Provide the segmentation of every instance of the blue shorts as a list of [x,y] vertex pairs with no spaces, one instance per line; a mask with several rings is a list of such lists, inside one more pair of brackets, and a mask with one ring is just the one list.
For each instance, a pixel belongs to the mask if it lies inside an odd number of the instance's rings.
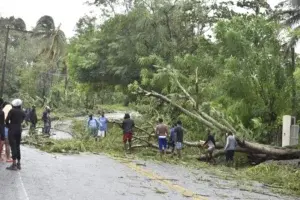
[[159,138],[158,141],[159,145],[159,149],[162,150],[166,150],[167,148],[167,138]]
[[8,137],[8,128],[5,127],[5,139],[9,138]]

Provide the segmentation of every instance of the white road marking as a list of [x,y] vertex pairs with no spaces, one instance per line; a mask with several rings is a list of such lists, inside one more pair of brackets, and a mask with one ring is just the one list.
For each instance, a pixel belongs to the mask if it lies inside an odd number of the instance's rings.
[[25,187],[21,176],[20,172],[18,172],[20,180],[24,195],[25,195],[25,199],[23,200],[30,200]]

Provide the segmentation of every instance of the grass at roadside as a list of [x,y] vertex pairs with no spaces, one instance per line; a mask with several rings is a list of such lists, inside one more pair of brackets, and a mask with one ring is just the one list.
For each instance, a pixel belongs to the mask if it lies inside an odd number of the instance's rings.
[[[272,190],[279,193],[296,195],[300,196],[300,170],[290,167],[273,164],[263,164],[253,167],[244,167],[237,169],[225,167],[224,165],[213,166],[195,159],[195,155],[199,155],[202,150],[198,148],[185,148],[183,152],[183,160],[172,159],[168,155],[164,161],[164,162],[182,165],[189,168],[193,168],[205,170],[209,173],[212,173],[222,178],[230,180],[241,181],[245,184],[248,182],[250,184],[244,185],[246,188],[251,189],[251,183],[249,180],[259,181]],[[52,153],[78,153],[82,152],[101,153],[105,153],[115,157],[128,159],[123,150],[122,135],[120,128],[116,125],[110,127],[108,136],[97,142],[87,134],[81,121],[73,121],[73,128],[74,138],[70,140],[53,140],[48,138],[44,138],[40,136],[32,137],[26,139],[28,144],[34,145],[44,151]],[[130,155],[130,159],[135,159],[152,160],[156,162],[161,162],[159,154],[157,150],[150,148],[140,148],[134,150],[134,154]],[[239,166],[246,160],[245,156],[241,154],[237,154],[236,159]]]

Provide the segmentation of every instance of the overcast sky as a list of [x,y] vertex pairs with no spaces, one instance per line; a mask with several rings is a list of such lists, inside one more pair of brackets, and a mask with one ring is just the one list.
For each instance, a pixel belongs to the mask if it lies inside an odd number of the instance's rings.
[[[57,27],[61,22],[61,28],[65,33],[68,38],[74,35],[74,30],[77,20],[94,9],[83,3],[88,0],[0,0],[0,16],[5,17],[13,16],[22,18],[25,22],[28,30],[35,26],[36,23],[39,18],[44,15],[49,15],[53,17]],[[270,4],[273,6],[282,0],[269,0]]]

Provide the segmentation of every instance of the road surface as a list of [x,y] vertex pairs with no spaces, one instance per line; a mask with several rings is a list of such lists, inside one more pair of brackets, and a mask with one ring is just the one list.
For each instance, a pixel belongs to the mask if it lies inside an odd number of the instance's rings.
[[107,200],[168,200],[182,200],[189,199],[202,200],[207,199],[211,200],[240,199],[271,200],[288,200],[297,198],[286,197],[273,194],[260,184],[254,183],[251,188],[252,192],[248,191],[238,186],[239,182],[226,181],[205,173],[203,170],[189,170],[183,167],[145,161],[118,160],[105,155],[73,155],[49,154],[30,147],[22,146],[23,164],[23,169],[20,171],[5,171],[6,163],[0,163],[0,200]]

